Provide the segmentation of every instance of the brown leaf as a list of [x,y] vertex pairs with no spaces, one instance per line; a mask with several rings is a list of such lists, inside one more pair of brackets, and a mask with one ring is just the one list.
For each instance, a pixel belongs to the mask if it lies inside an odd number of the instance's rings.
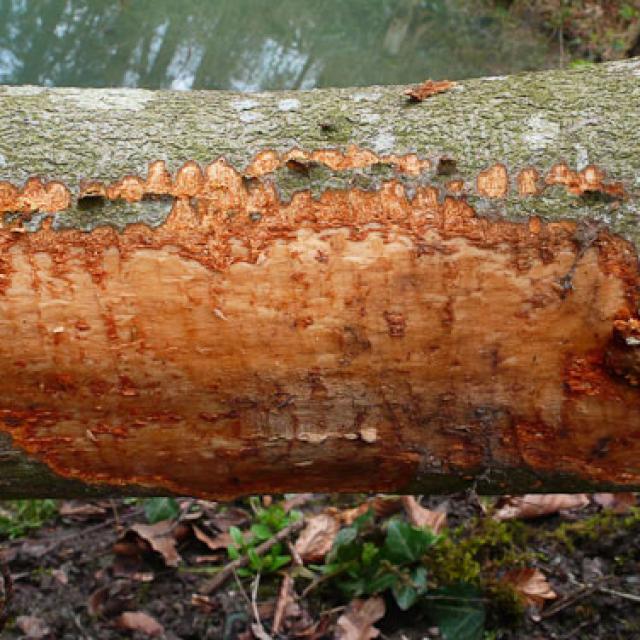
[[116,625],[120,628],[138,632],[153,637],[164,634],[164,627],[149,615],[143,612],[137,611],[125,611],[116,619]]
[[634,493],[597,493],[592,496],[594,501],[603,508],[612,510],[616,514],[626,513],[629,509],[637,504],[637,499]]
[[540,608],[544,605],[545,600],[557,598],[557,594],[553,591],[542,572],[534,568],[525,568],[521,569],[515,569],[508,572],[503,576],[502,580],[511,586],[521,599],[525,605]]
[[300,556],[304,562],[318,562],[322,560],[332,547],[335,538],[340,528],[340,523],[336,518],[329,514],[324,513],[308,518],[307,518],[305,527],[298,538],[295,543],[294,548]]
[[152,571],[145,571],[145,564],[140,556],[135,557],[127,556],[117,556],[114,560],[111,566],[111,575],[115,578],[124,578],[142,582],[152,582],[155,576]]
[[193,593],[191,596],[191,605],[195,606],[204,613],[209,614],[219,609],[220,605],[219,601],[215,598],[201,594]]
[[43,620],[35,616],[18,616],[16,620],[16,624],[24,635],[24,636],[30,640],[39,640],[50,635],[50,629]]
[[302,493],[300,494],[295,494],[289,497],[287,500],[283,501],[282,506],[286,513],[290,511],[290,510],[299,508],[308,502],[314,497],[314,493]]
[[117,580],[107,585],[100,587],[90,594],[88,599],[87,608],[90,615],[96,617],[113,617],[134,606],[135,600],[135,596],[133,592],[133,586],[127,581],[121,580]]
[[176,549],[176,540],[173,534],[173,520],[165,520],[152,525],[138,524],[132,525],[129,530],[147,542],[153,550],[161,554],[167,566],[174,567],[178,566],[181,559]]
[[427,80],[421,84],[413,87],[405,91],[405,94],[411,102],[420,102],[433,95],[447,91],[456,85],[456,83],[451,81],[437,81]]
[[51,572],[52,577],[59,583],[62,585],[68,585],[68,577],[66,573],[63,569],[53,569]]
[[445,512],[433,511],[422,507],[413,496],[406,495],[401,498],[403,506],[407,514],[409,520],[411,524],[417,527],[427,528],[438,534],[446,525],[447,515]]
[[402,506],[400,499],[395,496],[377,496],[354,508],[340,511],[340,519],[347,526],[352,524],[355,519],[365,514],[371,509],[377,517],[385,517],[393,514],[400,510]]
[[62,503],[58,509],[59,515],[69,517],[80,517],[87,518],[93,516],[98,516],[103,515],[108,511],[108,506],[104,504],[73,500],[69,500]]
[[494,514],[493,518],[500,521],[517,518],[534,518],[555,513],[562,510],[579,509],[583,508],[589,504],[589,500],[586,494],[529,494],[522,496],[510,496],[500,501],[502,504]]
[[230,507],[225,510],[212,516],[210,519],[211,524],[218,529],[222,531],[228,531],[230,526],[240,526],[248,522],[252,519],[246,510],[236,507]]
[[380,632],[372,624],[384,616],[385,610],[384,600],[380,597],[373,597],[366,600],[358,599],[353,600],[346,611],[339,618],[336,625],[335,636],[336,640],[369,640],[378,636]]
[[222,533],[214,537],[210,536],[197,526],[193,525],[192,527],[194,535],[198,540],[204,544],[212,551],[216,551],[221,549],[225,549],[232,544],[232,540],[230,534],[227,532]]

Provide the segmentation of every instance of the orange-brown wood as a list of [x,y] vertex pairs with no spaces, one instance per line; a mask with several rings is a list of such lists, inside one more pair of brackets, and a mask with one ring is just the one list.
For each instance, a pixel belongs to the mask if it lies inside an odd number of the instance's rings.
[[[399,181],[390,180],[375,191],[327,191],[317,200],[305,191],[282,203],[271,181],[260,178],[295,158],[271,153],[257,157],[248,170],[250,181],[221,160],[205,168],[189,162],[173,177],[161,162],[152,163],[147,177],[128,176],[113,184],[85,181],[79,197],[129,202],[158,197],[171,197],[172,213],[160,227],[55,231],[47,221],[39,231],[27,232],[18,224],[0,229],[0,427],[21,448],[64,477],[111,485],[138,484],[160,490],[216,497],[281,490],[392,490],[410,486],[425,473],[470,476],[480,470],[522,470],[536,474],[565,474],[589,483],[640,486],[640,396],[638,388],[638,258],[631,244],[601,229],[587,237],[575,222],[511,221],[480,218],[461,195],[443,197],[435,187],[420,187],[410,198]],[[5,212],[68,208],[63,188],[5,185],[0,196]],[[614,191],[592,167],[581,174],[555,167],[546,183]],[[477,189],[488,198],[501,198],[508,192],[508,174],[497,164],[476,178]],[[303,154],[296,161],[343,162],[327,153]],[[372,156],[351,150],[355,162],[373,162]],[[398,161],[399,172],[422,160]],[[529,168],[527,185],[539,175]],[[535,196],[529,185],[520,195]]]

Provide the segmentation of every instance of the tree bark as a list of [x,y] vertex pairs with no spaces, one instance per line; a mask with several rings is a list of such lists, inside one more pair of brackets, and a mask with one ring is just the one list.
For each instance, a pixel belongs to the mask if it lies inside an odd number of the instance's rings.
[[410,103],[399,86],[256,94],[0,87],[0,372],[0,497],[169,492],[214,497],[283,490],[445,492],[473,484],[485,492],[568,491],[602,488],[640,489],[640,333],[639,308],[640,61],[629,61],[586,68],[465,81],[418,103]]

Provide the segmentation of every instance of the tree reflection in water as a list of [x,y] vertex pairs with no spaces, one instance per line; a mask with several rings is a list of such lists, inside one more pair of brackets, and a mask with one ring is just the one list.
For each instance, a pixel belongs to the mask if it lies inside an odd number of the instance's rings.
[[540,36],[499,13],[477,8],[482,3],[457,0],[180,0],[37,0],[0,0],[0,83],[64,86],[133,86],[182,89],[201,88],[249,90],[406,83],[432,78],[455,78],[501,73],[551,66],[551,52]]

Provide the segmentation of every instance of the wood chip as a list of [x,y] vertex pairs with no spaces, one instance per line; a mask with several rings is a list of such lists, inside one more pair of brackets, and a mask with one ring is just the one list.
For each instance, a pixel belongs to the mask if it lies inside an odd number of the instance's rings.
[[405,95],[407,95],[410,102],[420,102],[432,96],[449,90],[457,84],[454,82],[445,80],[443,81],[437,81],[427,80],[421,84],[413,87],[405,91]]

